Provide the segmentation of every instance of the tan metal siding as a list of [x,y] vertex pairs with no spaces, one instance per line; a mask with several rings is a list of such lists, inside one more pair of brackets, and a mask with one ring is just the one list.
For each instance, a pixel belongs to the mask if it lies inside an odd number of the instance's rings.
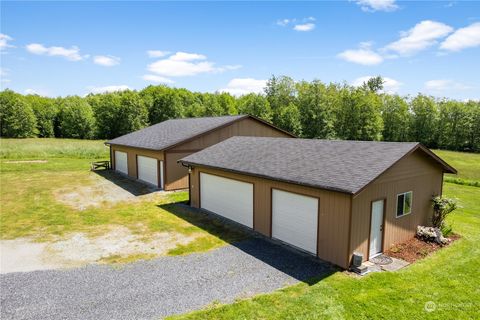
[[245,118],[229,125],[218,129],[177,146],[167,150],[170,151],[196,150],[200,150],[234,136],[247,136],[270,137],[291,137],[291,136],[270,126],[256,120],[249,118]]
[[204,168],[193,168],[191,176],[191,205],[194,207],[200,207],[199,191],[199,172],[202,172],[219,175],[224,177],[254,183],[254,229],[259,232],[269,237],[271,236],[271,189],[273,188],[319,198],[319,220],[318,243],[318,257],[324,260],[329,261],[344,268],[348,268],[348,240],[350,209],[350,195],[330,191],[311,188],[244,175],[229,173],[224,171]]
[[180,159],[187,156],[194,152],[176,152],[174,153],[166,151],[165,154],[167,172],[166,177],[165,190],[173,190],[184,189],[188,188],[188,169],[177,162]]
[[291,137],[291,136],[270,126],[251,118],[245,118],[201,136],[179,145],[165,151],[166,157],[166,171],[165,190],[183,189],[188,188],[187,169],[176,162],[181,158],[227,139],[234,136],[248,136],[271,137]]
[[137,178],[137,166],[136,159],[137,155],[150,157],[155,158],[159,160],[164,160],[164,156],[163,151],[158,151],[142,149],[129,147],[112,145],[111,147],[112,157],[112,168],[115,168],[114,152],[117,151],[127,152],[128,170],[128,175],[133,178]]
[[[417,151],[400,161],[382,175],[353,199],[352,206],[351,237],[350,247],[352,252],[362,252],[364,257],[368,257],[371,206],[371,202],[385,197],[385,217],[383,250],[387,250],[393,245],[407,240],[414,236],[417,225],[429,225],[432,213],[431,196],[441,194],[443,171],[438,165],[424,155],[423,151]],[[396,198],[398,194],[413,190],[412,210],[411,214],[396,218]]]

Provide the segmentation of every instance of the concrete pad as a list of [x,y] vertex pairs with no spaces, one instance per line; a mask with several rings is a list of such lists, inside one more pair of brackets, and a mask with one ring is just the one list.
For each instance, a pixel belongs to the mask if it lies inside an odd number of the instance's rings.
[[406,261],[399,259],[391,257],[393,261],[391,264],[384,265],[380,266],[383,271],[396,271],[405,267],[409,265],[410,263]]

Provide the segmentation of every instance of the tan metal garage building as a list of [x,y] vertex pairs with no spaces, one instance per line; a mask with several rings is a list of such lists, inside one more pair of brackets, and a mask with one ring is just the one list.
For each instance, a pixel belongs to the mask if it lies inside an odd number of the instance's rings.
[[179,160],[191,168],[191,205],[219,214],[253,229],[264,235],[284,242],[345,268],[349,266],[353,252],[361,252],[367,260],[383,252],[393,245],[411,238],[415,233],[417,225],[429,225],[432,212],[431,197],[442,193],[443,172],[456,174],[456,170],[419,143],[366,142],[248,137],[234,137]]
[[105,143],[110,146],[110,156],[113,169],[131,177],[156,186],[161,189],[172,190],[188,188],[188,173],[186,168],[176,162],[177,160],[233,136],[294,137],[290,133],[283,131],[264,121],[248,115],[174,119],[165,121],[111,140]]

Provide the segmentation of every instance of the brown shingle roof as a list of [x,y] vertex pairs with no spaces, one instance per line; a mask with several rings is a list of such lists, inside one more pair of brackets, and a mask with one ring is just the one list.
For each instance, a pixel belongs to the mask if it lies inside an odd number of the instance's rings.
[[182,163],[210,167],[303,185],[353,194],[357,193],[403,157],[420,147],[443,166],[445,171],[455,170],[418,143],[349,141],[331,140],[300,139],[249,137],[233,137],[229,139],[181,159]]
[[238,115],[234,116],[225,116],[211,117],[195,118],[173,119],[162,122],[134,132],[115,138],[107,142],[107,144],[118,145],[133,147],[156,150],[162,150],[194,137],[198,135],[249,116],[245,115]]

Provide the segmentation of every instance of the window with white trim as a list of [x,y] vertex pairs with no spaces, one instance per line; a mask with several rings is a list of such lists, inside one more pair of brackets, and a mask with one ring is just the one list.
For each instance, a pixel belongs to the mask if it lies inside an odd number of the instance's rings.
[[400,217],[411,213],[412,203],[412,191],[407,192],[403,193],[397,195],[397,206],[396,217]]

